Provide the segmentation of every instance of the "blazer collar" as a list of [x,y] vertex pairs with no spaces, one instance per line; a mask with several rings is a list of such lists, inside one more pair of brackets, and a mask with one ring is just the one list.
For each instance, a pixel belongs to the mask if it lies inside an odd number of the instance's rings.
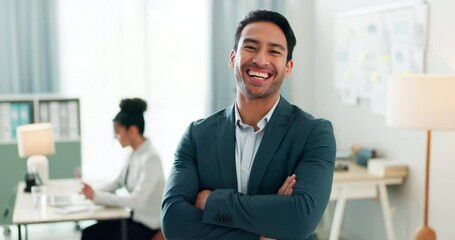
[[217,148],[220,171],[224,182],[225,188],[229,189],[233,189],[237,190],[236,166],[235,165],[235,115],[234,111],[235,103],[229,107],[230,108],[225,109],[224,113],[219,116],[217,120],[216,144]]
[[279,147],[289,127],[293,117],[292,111],[292,107],[282,96],[281,99],[265,130],[261,143],[255,157],[251,171],[249,179],[248,188],[248,194],[253,195],[257,194],[258,190],[269,164]]
[[[248,194],[256,194],[268,166],[271,160],[278,148],[287,131],[291,118],[293,117],[291,105],[281,96],[280,100],[265,130],[262,141],[255,158],[250,175],[248,189]],[[234,111],[235,103],[223,111],[225,112],[219,116],[217,122],[217,133],[216,137],[219,163],[224,184],[226,188],[237,190],[237,183],[235,159],[235,113]]]

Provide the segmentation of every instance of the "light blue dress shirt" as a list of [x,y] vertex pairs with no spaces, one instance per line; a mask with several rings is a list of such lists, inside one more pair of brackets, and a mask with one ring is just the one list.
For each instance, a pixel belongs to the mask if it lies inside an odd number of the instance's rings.
[[263,118],[259,121],[257,125],[259,129],[255,133],[253,126],[243,123],[243,122],[238,111],[237,102],[235,105],[235,110],[236,134],[235,132],[236,140],[235,148],[236,168],[237,182],[238,187],[238,191],[246,195],[248,191],[248,186],[249,178],[254,159],[259,147],[262,140],[265,128],[270,120],[273,113],[280,100],[280,98]]

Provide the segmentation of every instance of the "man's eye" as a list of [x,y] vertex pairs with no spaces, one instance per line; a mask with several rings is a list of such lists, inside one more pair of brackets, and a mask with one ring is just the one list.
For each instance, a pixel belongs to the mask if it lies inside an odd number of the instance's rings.
[[250,50],[255,50],[256,48],[252,46],[246,45],[248,46],[244,46],[245,49]]
[[271,50],[270,53],[274,55],[281,55],[281,52],[275,50]]

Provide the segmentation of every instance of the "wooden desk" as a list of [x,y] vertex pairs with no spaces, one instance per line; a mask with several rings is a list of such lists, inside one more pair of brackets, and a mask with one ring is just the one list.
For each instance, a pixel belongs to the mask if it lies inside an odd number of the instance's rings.
[[383,214],[387,237],[388,240],[395,240],[394,231],[390,209],[390,205],[386,185],[397,185],[403,183],[404,177],[381,177],[370,175],[365,168],[354,164],[349,164],[349,171],[343,172],[335,172],[330,200],[337,200],[331,228],[329,240],[338,240],[340,233],[345,206],[348,199],[367,199],[379,197]]
[[[38,213],[33,207],[32,197],[30,193],[25,193],[23,190],[25,186],[25,182],[19,182],[17,190],[16,201],[12,220],[13,224],[18,224],[18,229],[19,239],[22,239],[21,230],[21,226],[24,225],[26,230],[26,224],[49,223],[71,221],[94,220],[100,220],[123,219],[122,230],[123,239],[126,239],[126,221],[130,216],[130,212],[127,208],[110,207],[106,207],[90,204],[90,209],[87,211],[68,214],[60,214],[55,212],[56,208],[49,206],[47,208],[43,214]],[[46,185],[48,194],[65,194],[78,193],[82,187],[80,182],[75,179],[61,179],[57,180],[50,180],[48,184]],[[26,232],[26,239],[27,237],[27,230]]]

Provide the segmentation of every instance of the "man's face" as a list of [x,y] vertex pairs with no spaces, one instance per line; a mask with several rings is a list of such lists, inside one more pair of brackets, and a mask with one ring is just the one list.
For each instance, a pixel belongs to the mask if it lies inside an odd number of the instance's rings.
[[256,99],[272,97],[279,95],[279,91],[284,78],[290,76],[293,65],[293,60],[287,61],[287,44],[285,36],[281,29],[276,25],[270,22],[255,22],[249,24],[242,30],[237,49],[232,51],[230,57],[230,67],[233,68],[239,90],[241,94],[250,99]]

